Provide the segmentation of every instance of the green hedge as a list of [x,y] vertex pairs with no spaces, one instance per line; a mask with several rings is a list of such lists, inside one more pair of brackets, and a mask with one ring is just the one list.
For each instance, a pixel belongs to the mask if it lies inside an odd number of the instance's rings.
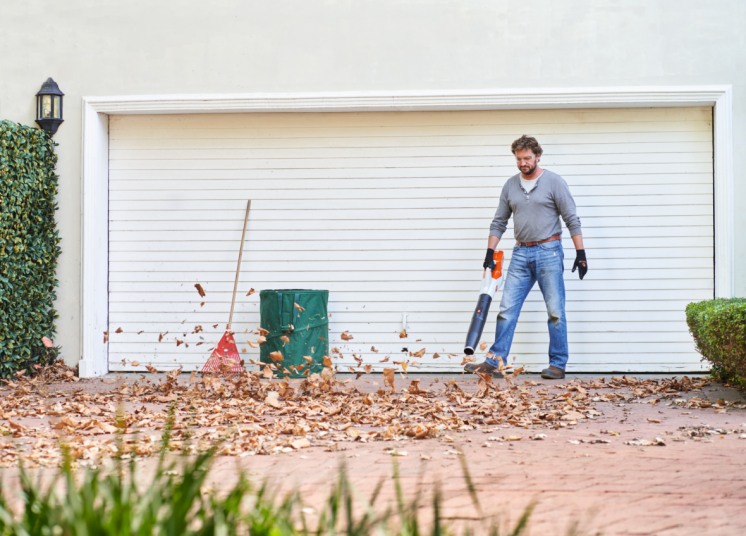
[[722,381],[731,381],[746,387],[746,298],[735,298],[733,299],[717,299],[700,302],[690,303],[686,309],[687,323],[696,343],[697,350],[712,364],[712,375]]
[[56,312],[52,306],[56,297],[55,289],[58,285],[55,273],[60,252],[58,231],[55,222],[56,200],[58,177],[54,172],[57,157],[54,153],[55,144],[45,131],[1,120],[0,128],[0,377],[7,377],[16,371],[37,363],[45,364],[56,357],[56,352],[47,352],[40,341],[43,336],[54,338]]

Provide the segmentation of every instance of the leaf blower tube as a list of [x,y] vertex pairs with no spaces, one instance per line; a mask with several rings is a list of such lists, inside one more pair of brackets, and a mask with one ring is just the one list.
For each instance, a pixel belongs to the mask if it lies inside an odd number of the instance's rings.
[[464,351],[465,355],[473,355],[480,341],[494,295],[497,290],[499,290],[503,280],[502,268],[504,255],[503,251],[496,251],[493,256],[494,266],[492,270],[485,269],[483,273],[482,284],[477,305],[473,314],[467,335]]

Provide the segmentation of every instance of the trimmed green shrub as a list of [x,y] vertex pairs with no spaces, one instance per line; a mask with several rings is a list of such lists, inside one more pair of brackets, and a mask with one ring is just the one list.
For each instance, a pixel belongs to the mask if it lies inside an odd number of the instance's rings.
[[47,364],[55,360],[56,352],[47,352],[40,339],[45,336],[52,339],[55,329],[56,312],[53,307],[58,281],[55,277],[60,241],[55,221],[56,200],[58,177],[54,172],[57,157],[54,153],[55,144],[45,131],[17,124],[7,120],[0,123],[0,377],[6,378],[18,370],[27,368],[35,363]]
[[721,381],[730,381],[746,387],[746,298],[735,298],[731,299],[717,299],[691,303],[686,308],[687,323],[696,343],[696,347],[703,357],[712,364],[712,376]]

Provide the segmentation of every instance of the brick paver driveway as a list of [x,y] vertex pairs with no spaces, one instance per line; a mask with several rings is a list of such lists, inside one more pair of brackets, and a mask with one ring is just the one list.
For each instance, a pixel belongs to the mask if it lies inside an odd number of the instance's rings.
[[[459,458],[464,455],[476,486],[484,515],[514,523],[529,503],[536,503],[530,526],[531,535],[568,534],[577,523],[581,534],[627,535],[708,534],[746,535],[746,410],[729,407],[685,408],[664,398],[654,405],[644,399],[625,402],[597,402],[597,418],[580,420],[577,425],[530,429],[502,424],[440,434],[438,438],[363,442],[351,439],[332,445],[310,435],[311,448],[287,449],[271,456],[219,457],[210,484],[217,489],[228,487],[242,467],[256,480],[267,478],[285,490],[300,488],[306,503],[311,507],[325,498],[341,464],[345,462],[351,480],[364,497],[370,494],[380,478],[391,478],[394,449],[407,498],[421,485],[428,499],[435,483],[439,483],[445,498],[444,514],[457,524],[466,520],[474,524],[479,516],[467,492]],[[421,376],[420,388],[438,392],[447,380],[455,379],[461,389],[473,392],[479,388],[473,376],[454,375],[437,377]],[[740,392],[714,383],[700,391],[684,393],[680,397],[744,402]],[[89,392],[111,391],[121,384],[96,381],[58,386],[70,390],[82,388]],[[363,393],[381,389],[382,377],[373,375],[356,380],[350,375],[346,378]],[[527,389],[551,389],[572,379],[552,383],[530,374],[519,378],[544,384]],[[17,469],[1,469],[5,483],[17,485]],[[393,501],[393,483],[386,482],[380,502]],[[142,404],[131,402],[125,404],[125,411],[134,411]],[[39,420],[15,420],[23,425],[39,426]],[[414,376],[407,381],[397,378],[398,393]],[[34,440],[15,437],[30,448]],[[145,471],[153,464],[152,458],[142,462]],[[423,503],[423,519],[427,514],[427,500]],[[663,438],[665,445],[648,445]],[[531,439],[538,434],[547,435],[541,440]],[[595,378],[580,376],[585,383]]]

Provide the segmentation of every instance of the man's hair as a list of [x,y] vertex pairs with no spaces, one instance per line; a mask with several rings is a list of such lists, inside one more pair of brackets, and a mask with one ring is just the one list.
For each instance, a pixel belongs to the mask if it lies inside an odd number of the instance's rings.
[[523,150],[528,149],[532,150],[534,154],[538,156],[542,154],[543,150],[536,139],[532,137],[528,136],[524,134],[519,138],[512,143],[511,148],[513,155],[519,150]]

